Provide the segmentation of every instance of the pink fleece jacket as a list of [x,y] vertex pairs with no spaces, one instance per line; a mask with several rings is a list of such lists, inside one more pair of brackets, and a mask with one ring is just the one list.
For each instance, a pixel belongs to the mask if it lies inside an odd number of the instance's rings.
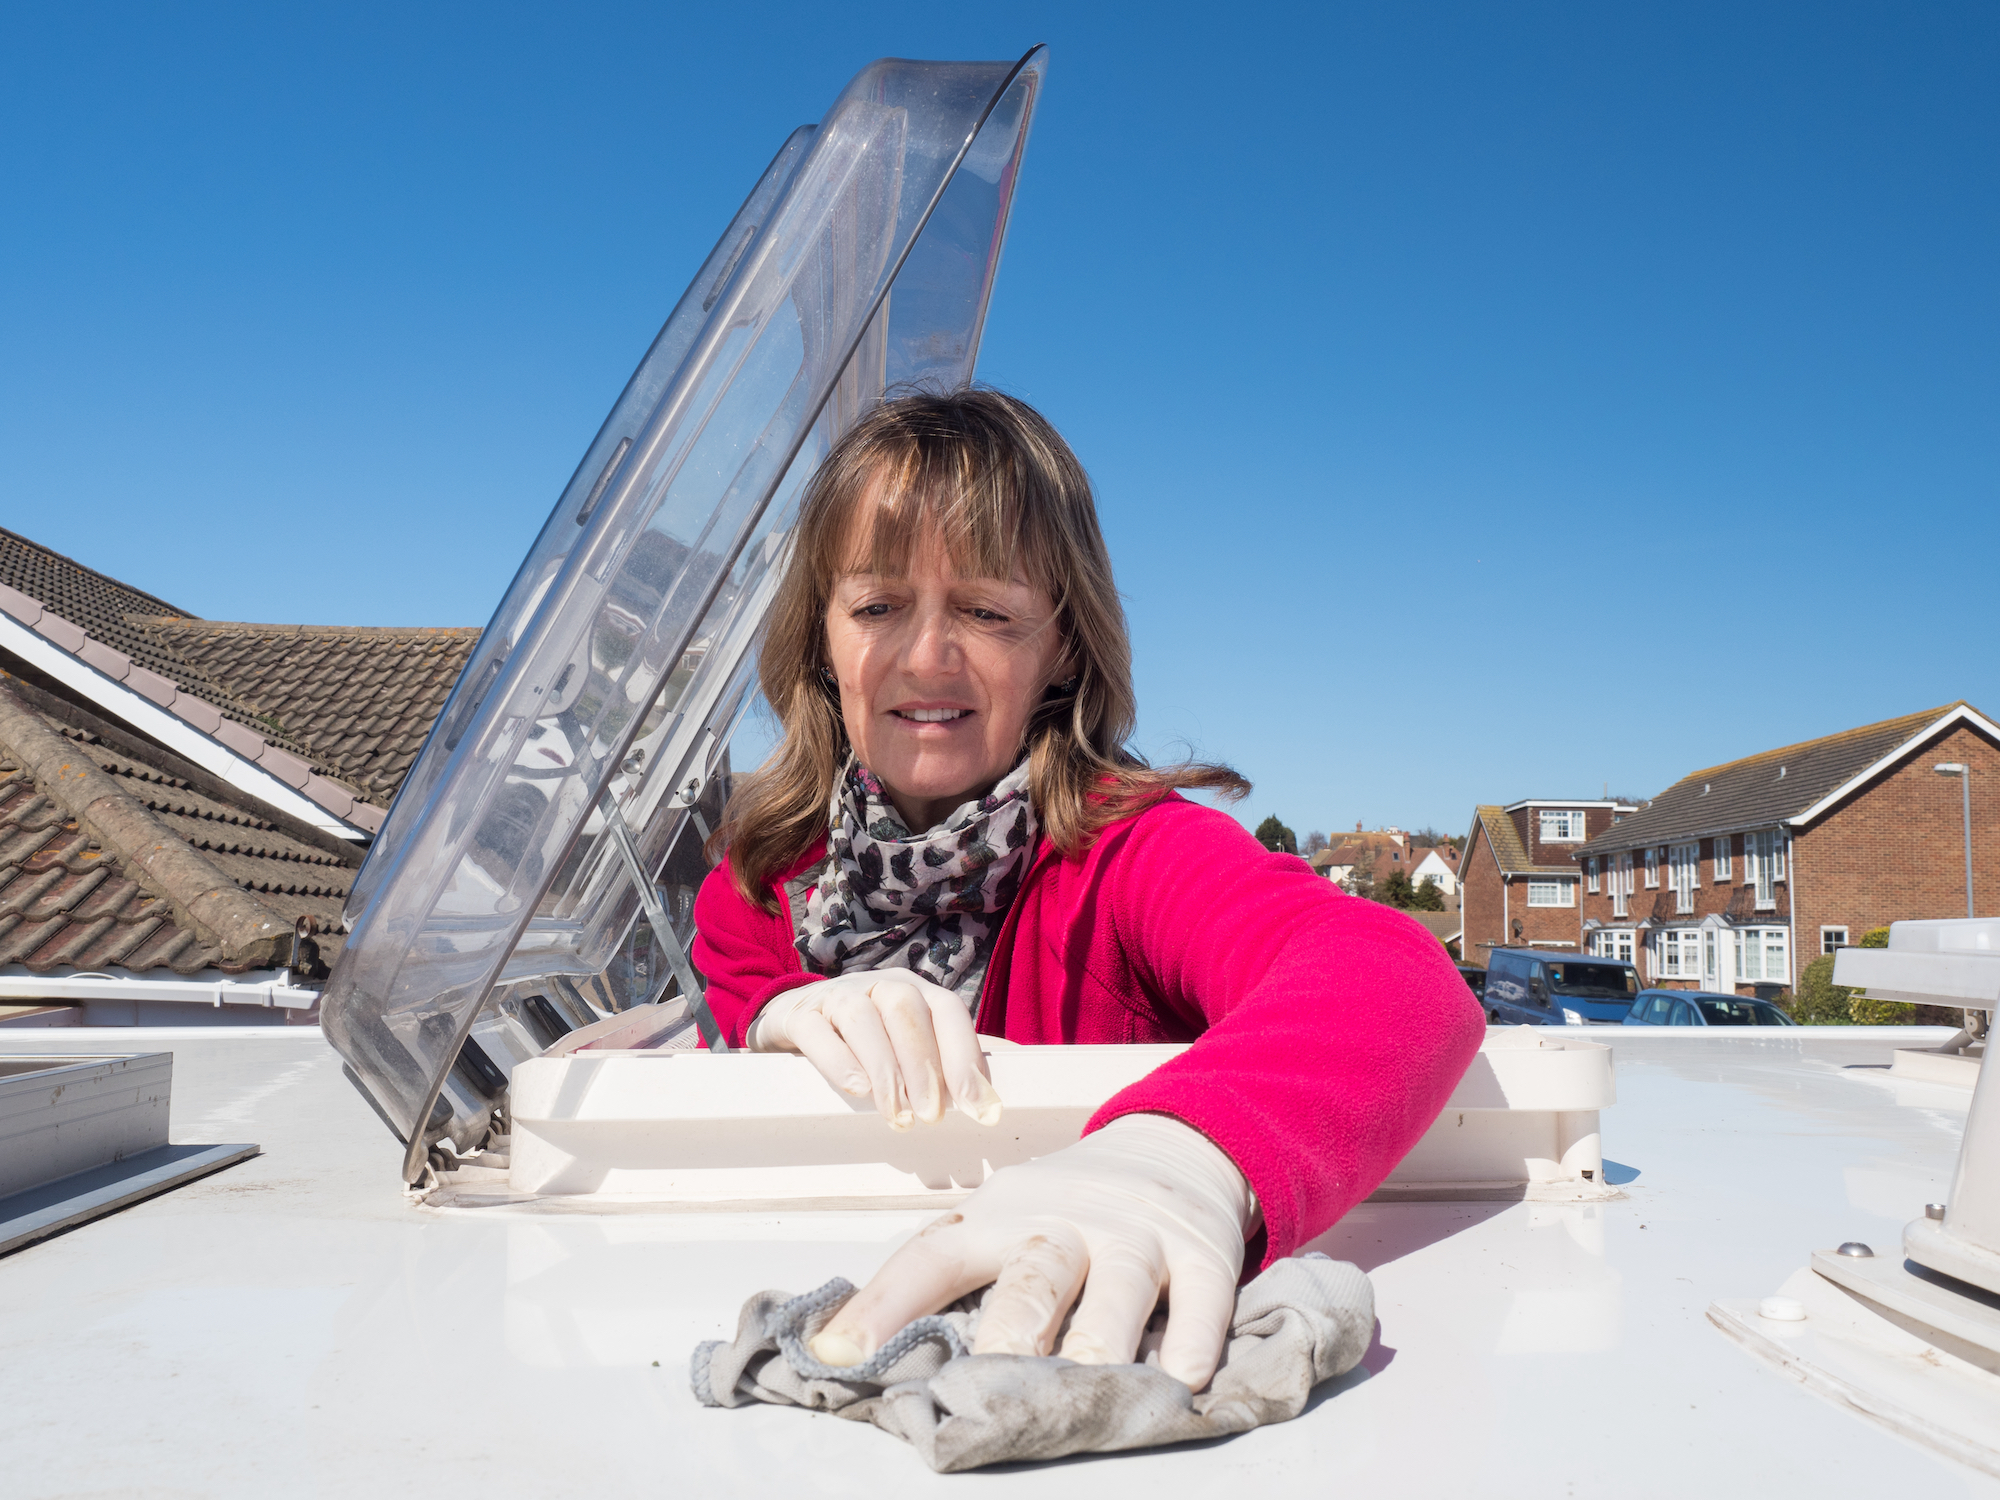
[[[1266,852],[1232,817],[1174,796],[1106,829],[1084,855],[1062,859],[1045,839],[1005,920],[984,980],[977,1030],[1024,1044],[1194,1042],[1193,1047],[1110,1100],[1087,1124],[1086,1134],[1127,1113],[1156,1111],[1179,1119],[1218,1143],[1245,1174],[1263,1208],[1266,1265],[1323,1232],[1376,1187],[1435,1119],[1481,1043],[1484,1015],[1436,938],[1392,908],[1346,895],[1294,856]],[[695,963],[709,980],[708,996],[726,1036],[739,1046],[759,1007],[783,990],[814,981],[800,966],[782,884],[826,856],[822,845],[775,881],[781,914],[762,913],[736,893],[725,864],[709,874],[696,903]]]

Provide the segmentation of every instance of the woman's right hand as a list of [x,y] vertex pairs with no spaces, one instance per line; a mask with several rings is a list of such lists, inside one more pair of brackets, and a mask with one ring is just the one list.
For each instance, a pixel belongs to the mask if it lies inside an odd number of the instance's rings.
[[954,993],[907,970],[851,973],[785,991],[763,1006],[746,1035],[750,1051],[804,1054],[833,1086],[855,1097],[872,1095],[878,1111],[894,1130],[908,1130],[918,1121],[937,1123],[950,1103],[983,1125],[996,1124],[1003,1105],[991,1084],[979,1039],[962,999]]

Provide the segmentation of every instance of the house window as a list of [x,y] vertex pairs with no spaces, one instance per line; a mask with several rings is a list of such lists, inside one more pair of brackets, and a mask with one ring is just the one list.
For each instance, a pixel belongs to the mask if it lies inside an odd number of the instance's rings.
[[1659,885],[1659,852],[1657,848],[1649,847],[1644,852],[1645,885],[1646,889],[1657,889]]
[[1528,906],[1533,907],[1571,907],[1574,903],[1575,880],[1559,880],[1528,881]]
[[1832,954],[1842,947],[1849,946],[1848,928],[1844,926],[1822,926],[1820,930],[1822,954]]
[[1737,979],[1748,982],[1787,983],[1789,979],[1788,960],[1788,933],[1786,928],[1746,928],[1739,931],[1737,947],[1738,958]]
[[1781,830],[1767,830],[1745,835],[1746,881],[1755,886],[1755,905],[1758,910],[1776,909],[1775,886],[1786,881],[1786,834]]
[[1587,880],[1587,889],[1590,894],[1600,894],[1600,886],[1598,858],[1592,857],[1586,860],[1585,865]]
[[1718,955],[1717,934],[1714,929],[1706,929],[1703,933],[1703,985],[1714,989],[1718,982]]
[[1655,934],[1656,949],[1655,972],[1657,977],[1699,980],[1702,972],[1701,933],[1700,929],[1670,929]]
[[1601,929],[1594,934],[1593,952],[1599,957],[1627,962],[1632,962],[1634,951],[1634,936],[1631,929]]
[[1628,917],[1628,899],[1632,892],[1632,855],[1628,852],[1617,855],[1610,876],[1614,918]]
[[1714,879],[1718,884],[1732,880],[1732,856],[1733,836],[1723,836],[1714,839]]
[[1540,814],[1540,836],[1542,842],[1583,842],[1585,838],[1585,813],[1581,810],[1542,810]]
[[1699,843],[1689,843],[1671,846],[1668,852],[1668,866],[1669,884],[1676,897],[1677,911],[1683,914],[1693,913],[1695,906],[1693,893],[1698,886]]

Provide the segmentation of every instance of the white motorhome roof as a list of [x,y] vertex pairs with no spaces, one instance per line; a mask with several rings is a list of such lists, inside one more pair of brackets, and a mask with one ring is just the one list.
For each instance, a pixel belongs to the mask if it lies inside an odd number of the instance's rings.
[[703,1410],[688,1393],[685,1361],[697,1340],[728,1335],[743,1297],[762,1288],[807,1289],[838,1273],[860,1282],[926,1216],[910,1212],[565,1214],[416,1208],[398,1194],[399,1144],[343,1075],[341,1060],[310,1028],[152,1031],[70,1029],[4,1039],[8,1054],[173,1051],[173,1139],[260,1141],[261,1157],[0,1260],[0,1464],[10,1494],[634,1495],[940,1493],[973,1484],[1045,1499],[1126,1494],[1405,1495],[1721,1494],[2000,1493],[2000,1484],[1893,1436],[1750,1360],[1706,1321],[1711,1301],[1773,1293],[1814,1249],[1856,1239],[1891,1247],[1924,1203],[1945,1196],[1971,1092],[1888,1077],[1891,1048],[1942,1038],[1937,1028],[1741,1035],[1593,1028],[1618,1051],[1619,1103],[1604,1115],[1604,1143],[1626,1197],[1606,1204],[1366,1203],[1315,1245],[1373,1274],[1381,1328],[1363,1369],[1322,1391],[1301,1419],[1218,1444],[956,1478],[932,1476],[905,1446],[869,1427],[787,1409]]

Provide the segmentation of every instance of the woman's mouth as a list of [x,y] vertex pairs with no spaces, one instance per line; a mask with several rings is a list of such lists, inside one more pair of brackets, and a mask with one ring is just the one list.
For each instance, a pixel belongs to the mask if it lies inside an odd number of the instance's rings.
[[969,715],[972,711],[968,709],[905,709],[891,710],[892,715],[910,722],[921,723],[940,723],[953,721]]

